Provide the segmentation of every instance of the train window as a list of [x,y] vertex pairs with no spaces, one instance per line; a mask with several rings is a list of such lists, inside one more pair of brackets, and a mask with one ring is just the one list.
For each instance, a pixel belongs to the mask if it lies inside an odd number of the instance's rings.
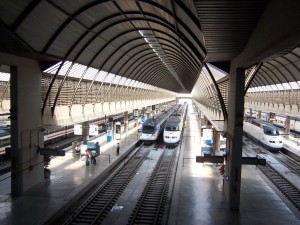
[[277,129],[270,127],[264,127],[264,133],[267,135],[271,136],[275,136],[279,135],[279,133]]
[[155,128],[153,127],[155,126],[150,126],[144,125],[142,131],[143,129],[143,133],[152,132],[153,132]]

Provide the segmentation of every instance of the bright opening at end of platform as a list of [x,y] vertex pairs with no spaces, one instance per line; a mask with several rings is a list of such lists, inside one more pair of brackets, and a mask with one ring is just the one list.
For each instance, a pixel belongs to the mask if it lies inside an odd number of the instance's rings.
[[192,95],[190,94],[186,94],[181,93],[177,94],[177,97],[182,98],[192,98]]

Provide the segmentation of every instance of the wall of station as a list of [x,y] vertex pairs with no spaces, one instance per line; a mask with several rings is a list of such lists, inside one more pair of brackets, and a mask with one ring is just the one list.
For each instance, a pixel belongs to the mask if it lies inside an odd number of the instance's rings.
[[176,96],[173,97],[167,97],[159,99],[156,98],[150,99],[130,100],[126,101],[112,102],[111,103],[107,102],[94,104],[86,104],[85,106],[77,104],[72,106],[71,113],[69,106],[57,106],[55,110],[54,116],[52,116],[50,108],[47,108],[44,113],[43,119],[43,123],[45,126],[50,125],[67,125],[77,123],[102,117],[114,114],[121,113],[127,111],[132,113],[133,109],[146,107],[150,105],[154,105],[166,102],[175,100]]
[[294,90],[292,91],[288,90],[286,91],[255,93],[247,93],[247,97],[245,99],[245,108],[251,108],[259,110],[275,112],[274,113],[284,114],[299,115],[300,111],[300,90]]

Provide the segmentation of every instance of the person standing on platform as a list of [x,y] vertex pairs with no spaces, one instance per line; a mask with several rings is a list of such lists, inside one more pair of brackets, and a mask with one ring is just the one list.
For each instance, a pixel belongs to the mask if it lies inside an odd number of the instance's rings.
[[87,149],[86,151],[86,166],[89,166],[90,162],[90,153]]
[[120,149],[120,145],[121,144],[117,143],[116,152],[117,157],[119,154]]

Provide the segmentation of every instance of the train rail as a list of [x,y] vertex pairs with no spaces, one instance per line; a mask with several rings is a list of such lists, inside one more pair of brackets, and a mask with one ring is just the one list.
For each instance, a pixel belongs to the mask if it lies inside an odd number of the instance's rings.
[[286,196],[299,211],[300,209],[300,190],[297,188],[290,182],[285,178],[273,167],[269,164],[267,162],[266,166],[258,166],[258,167],[266,177],[268,177],[273,184]]
[[[267,161],[266,165],[264,166],[259,165],[258,167],[263,174],[273,183],[275,187],[277,187],[280,192],[299,210],[300,210],[300,190],[292,183],[287,179]],[[252,151],[244,145],[244,154],[248,155],[252,155],[254,151]],[[284,159],[280,155],[281,161],[280,159],[281,164],[283,160],[286,161],[284,162],[290,164],[292,160],[288,159],[287,157]],[[277,158],[278,160],[278,157],[274,157]]]
[[279,154],[273,156],[280,162],[280,163],[284,165],[288,168],[293,172],[299,176],[300,176],[300,166],[299,162],[296,161],[292,158],[283,154],[284,153],[277,153]]
[[136,224],[163,224],[163,217],[165,213],[165,207],[167,200],[168,191],[172,173],[172,169],[176,152],[175,150],[165,149],[158,162],[151,176],[148,181],[146,186],[127,224],[129,225]]
[[70,224],[101,224],[106,215],[111,209],[118,198],[124,190],[130,181],[136,173],[136,172],[149,153],[150,151],[150,146],[146,147],[141,147],[129,161],[118,168],[116,172],[102,185],[75,211],[74,211],[73,215],[64,222],[65,225]]

